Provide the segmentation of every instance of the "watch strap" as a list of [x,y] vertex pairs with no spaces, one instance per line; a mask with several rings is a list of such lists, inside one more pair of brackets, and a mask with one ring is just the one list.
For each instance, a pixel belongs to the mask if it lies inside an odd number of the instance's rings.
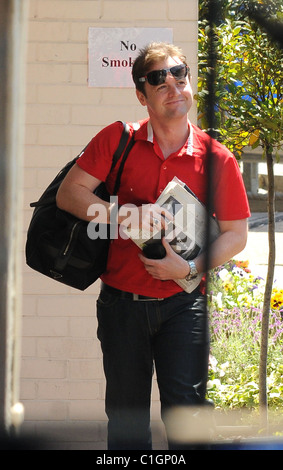
[[189,274],[185,277],[185,280],[188,281],[197,277],[198,273],[198,271],[194,262],[195,261],[190,260],[189,262],[188,260],[188,265],[190,266],[190,270]]

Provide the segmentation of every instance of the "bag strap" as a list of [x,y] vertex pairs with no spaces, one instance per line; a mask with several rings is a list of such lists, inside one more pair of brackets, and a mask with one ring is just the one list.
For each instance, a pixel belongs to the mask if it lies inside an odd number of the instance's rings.
[[129,127],[126,123],[121,121],[123,125],[123,129],[121,137],[117,148],[113,155],[113,158],[111,167],[110,172],[112,171],[115,166],[117,162],[121,156],[125,148],[128,141],[129,133]]
[[115,184],[114,187],[114,195],[116,195],[118,191],[120,186],[121,178],[125,163],[130,152],[135,142],[134,138],[135,134],[135,130],[134,130],[128,145],[125,151],[120,165],[118,171]]

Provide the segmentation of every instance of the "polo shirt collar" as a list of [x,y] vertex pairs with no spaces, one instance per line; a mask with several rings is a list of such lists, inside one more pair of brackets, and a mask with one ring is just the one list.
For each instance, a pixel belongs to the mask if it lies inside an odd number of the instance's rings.
[[[189,137],[188,137],[186,154],[192,156],[193,154],[193,128],[189,120],[188,119],[188,124],[190,132],[189,133]],[[148,120],[147,125],[147,141],[153,143],[153,129],[150,120]]]

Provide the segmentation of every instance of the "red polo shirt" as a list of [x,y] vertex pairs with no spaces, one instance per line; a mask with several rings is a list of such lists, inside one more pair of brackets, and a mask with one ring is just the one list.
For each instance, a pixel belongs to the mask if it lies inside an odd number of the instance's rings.
[[[182,148],[165,159],[159,146],[155,139],[149,119],[138,122],[139,128],[135,134],[135,143],[127,159],[122,175],[120,188],[118,194],[119,204],[131,203],[138,206],[149,203],[154,203],[167,184],[176,176],[190,187],[203,203],[206,199],[207,177],[206,165],[210,147],[210,139],[205,133],[195,126],[188,122],[190,134],[187,142]],[[113,240],[110,247],[107,269],[101,278],[105,283],[122,290],[153,297],[166,297],[174,294],[182,290],[174,281],[161,281],[154,279],[147,273],[138,257],[139,249],[131,239],[119,238]],[[231,220],[244,219],[250,216],[250,212],[245,189],[236,158],[222,145],[213,139],[212,151],[213,173],[213,205],[216,217],[220,220]],[[78,165],[88,173],[106,183],[109,192],[113,191],[113,187],[119,163],[109,176],[113,153],[117,147],[122,131],[122,123],[116,122],[101,130],[93,139],[87,149],[78,161]],[[130,130],[133,131],[133,124],[129,124]]]

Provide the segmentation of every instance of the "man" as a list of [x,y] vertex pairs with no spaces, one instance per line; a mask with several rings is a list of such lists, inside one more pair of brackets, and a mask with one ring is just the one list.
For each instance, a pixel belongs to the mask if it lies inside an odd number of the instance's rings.
[[[205,404],[205,399],[209,348],[207,315],[203,290],[199,287],[189,294],[183,291],[175,281],[206,271],[206,253],[201,253],[190,264],[173,251],[167,241],[162,239],[167,256],[160,260],[146,258],[130,238],[120,236],[111,243],[106,272],[102,276],[102,289],[97,303],[98,335],[101,342],[106,380],[106,410],[108,417],[108,449],[151,449],[150,416],[150,399],[153,367],[154,363],[160,394],[162,417],[174,406],[199,406]],[[211,142],[208,136],[188,121],[188,113],[193,101],[189,69],[182,51],[178,47],[162,43],[152,43],[142,50],[134,62],[132,74],[139,103],[147,108],[149,118],[140,122],[135,134],[135,144],[126,161],[118,194],[119,202],[118,225],[127,225],[127,203],[138,207],[136,221],[131,219],[132,226],[149,229],[165,227],[169,214],[154,203],[169,181],[176,176],[189,186],[202,202],[206,202],[207,186],[207,160],[211,146],[213,159],[213,205],[221,233],[211,247],[209,255],[210,268],[218,266],[231,258],[245,247],[247,235],[247,219],[250,215],[246,194],[238,166],[232,154],[216,141]],[[77,164],[69,173],[59,189],[57,201],[59,207],[85,220],[94,219],[86,214],[90,205],[99,202],[107,209],[107,224],[110,220],[113,205],[97,199],[93,192],[101,181],[106,181],[110,194],[113,189],[117,168],[109,174],[112,156],[122,132],[121,124],[114,123],[104,129],[94,138]],[[180,449],[185,447],[169,439],[169,449]],[[133,125],[129,124],[132,133]]]

